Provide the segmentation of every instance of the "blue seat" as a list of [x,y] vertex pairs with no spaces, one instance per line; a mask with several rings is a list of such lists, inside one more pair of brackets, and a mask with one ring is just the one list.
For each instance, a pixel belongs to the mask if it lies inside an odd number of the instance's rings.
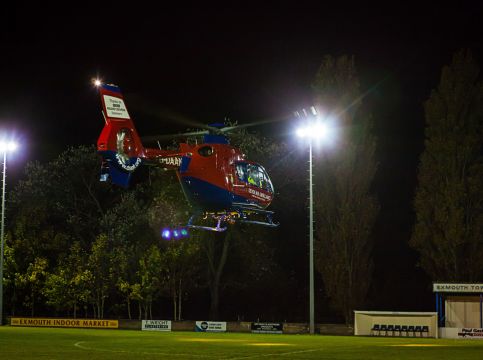
[[391,332],[391,336],[394,336],[394,325],[388,325],[387,328],[387,332]]
[[414,331],[415,333],[419,333],[419,336],[422,336],[422,326],[418,326],[420,325],[416,326]]
[[422,329],[422,336],[425,332],[428,337],[429,335],[429,327],[427,326],[423,326]]
[[380,327],[380,331],[384,331],[384,334],[386,337],[388,329],[386,324],[382,324]]
[[374,324],[372,328],[371,329],[371,335],[375,335],[373,334],[377,331],[379,336],[380,332],[380,325],[378,324]]
[[401,336],[404,331],[406,337],[407,335],[408,337],[408,326],[406,325],[402,325],[401,328]]
[[415,326],[412,326],[412,325],[408,327],[408,336],[410,332],[412,332],[412,336],[415,336]]

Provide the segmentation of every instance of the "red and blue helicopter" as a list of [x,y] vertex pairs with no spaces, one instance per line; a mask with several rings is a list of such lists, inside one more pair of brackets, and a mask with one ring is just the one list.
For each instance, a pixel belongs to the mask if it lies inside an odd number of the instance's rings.
[[[186,198],[194,210],[187,224],[188,228],[210,230],[219,232],[227,229],[227,224],[248,223],[274,227],[279,225],[272,220],[273,211],[265,210],[273,200],[274,190],[271,180],[263,167],[255,162],[247,160],[240,150],[230,145],[226,132],[234,127],[224,128],[216,124],[207,127],[207,131],[191,133],[187,135],[203,135],[203,142],[195,145],[184,143],[179,143],[179,149],[175,151],[144,147],[129,114],[119,86],[97,83],[100,93],[105,124],[97,143],[97,149],[103,160],[101,170],[101,181],[109,180],[120,186],[127,187],[134,171],[142,165],[150,165],[175,170]],[[215,226],[198,225],[194,223],[202,219],[213,219]]]

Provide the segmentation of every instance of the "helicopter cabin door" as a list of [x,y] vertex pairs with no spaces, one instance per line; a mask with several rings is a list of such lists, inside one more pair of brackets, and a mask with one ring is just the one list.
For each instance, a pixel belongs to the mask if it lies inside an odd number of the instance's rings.
[[273,186],[268,175],[263,167],[255,163],[247,162],[235,162],[235,173],[233,185],[234,201],[236,203],[263,208],[267,207],[273,199]]

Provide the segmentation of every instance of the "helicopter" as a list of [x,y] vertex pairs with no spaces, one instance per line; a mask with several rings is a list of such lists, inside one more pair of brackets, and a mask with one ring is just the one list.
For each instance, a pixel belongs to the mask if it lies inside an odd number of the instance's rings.
[[[211,124],[206,131],[191,133],[185,135],[203,135],[203,141],[199,144],[180,143],[178,150],[167,150],[144,147],[126,107],[120,88],[115,85],[96,82],[101,98],[103,115],[105,123],[97,142],[97,150],[102,158],[100,181],[109,181],[123,187],[128,187],[133,173],[142,165],[149,165],[175,171],[186,199],[194,210],[185,227],[189,228],[221,232],[226,230],[228,224],[245,223],[274,227],[280,225],[273,222],[273,211],[267,210],[274,197],[274,187],[265,169],[261,165],[247,159],[239,149],[231,145],[226,133],[234,127],[226,127],[222,124]],[[214,226],[196,225],[197,221],[208,219],[214,222]]]

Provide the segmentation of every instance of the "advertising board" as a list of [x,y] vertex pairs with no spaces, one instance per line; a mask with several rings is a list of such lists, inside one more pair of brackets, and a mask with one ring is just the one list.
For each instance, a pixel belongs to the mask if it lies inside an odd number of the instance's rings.
[[119,320],[86,319],[71,319],[49,318],[29,318],[11,317],[10,325],[13,326],[40,327],[61,327],[84,328],[119,328],[118,321]]
[[457,339],[476,339],[483,340],[483,328],[451,328],[439,327],[440,337],[444,338]]
[[254,333],[258,333],[277,334],[282,334],[283,332],[283,323],[265,323],[255,322],[251,324],[251,332]]
[[171,321],[169,320],[142,320],[142,325],[141,330],[146,331],[171,331]]
[[203,321],[202,321],[196,321],[195,330],[195,331],[200,332],[226,332],[226,322]]

